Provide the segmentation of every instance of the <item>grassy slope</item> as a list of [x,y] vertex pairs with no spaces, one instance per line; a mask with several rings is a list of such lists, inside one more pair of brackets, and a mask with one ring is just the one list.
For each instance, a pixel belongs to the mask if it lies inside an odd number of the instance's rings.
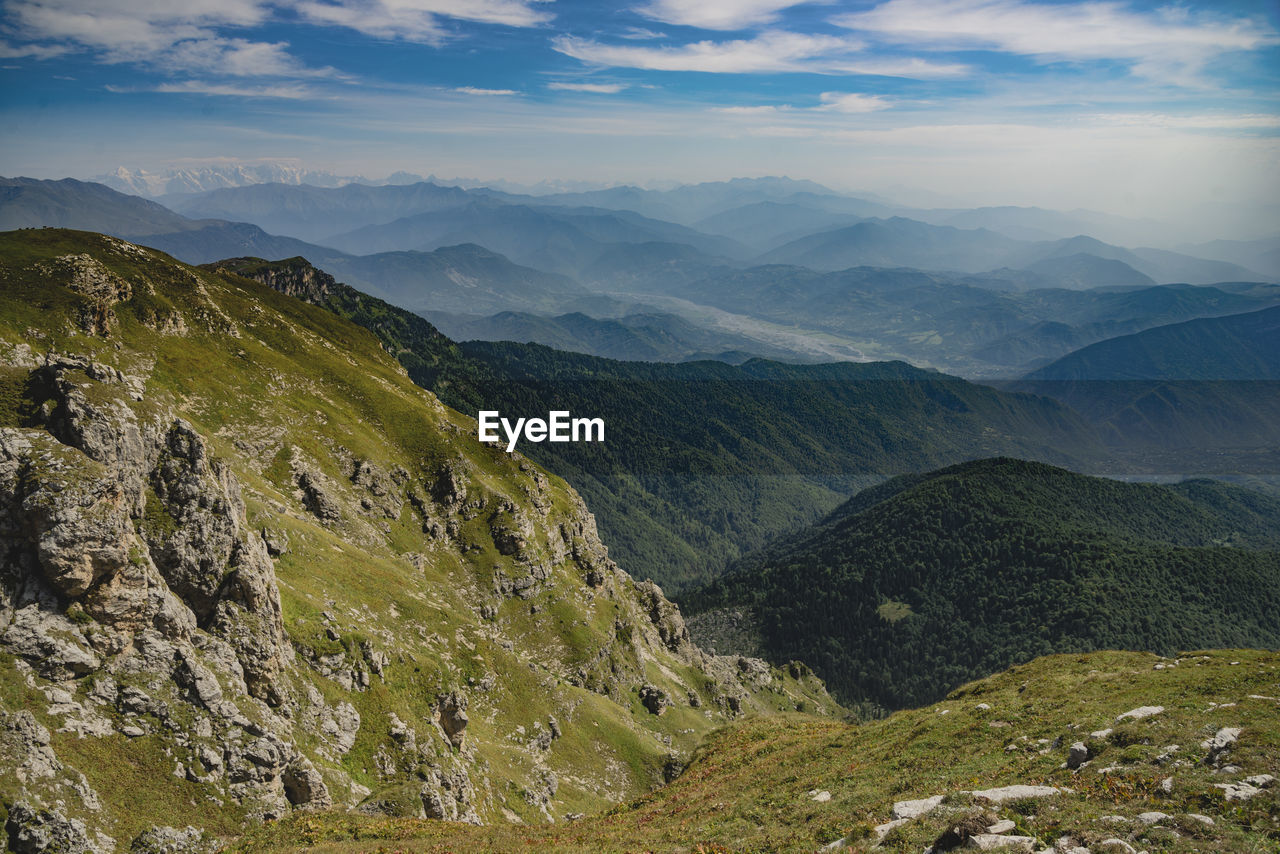
[[[636,624],[615,598],[589,591],[573,563],[557,564],[543,592],[528,601],[493,595],[497,571],[519,579],[529,568],[498,553],[489,526],[498,513],[514,512],[538,521],[533,548],[543,549],[548,529],[573,514],[571,492],[559,478],[548,478],[546,511],[533,507],[534,476],[528,462],[474,441],[475,424],[412,383],[371,333],[326,311],[245,280],[218,276],[101,235],[52,229],[0,233],[0,352],[28,343],[33,350],[83,354],[148,378],[145,401],[133,405],[141,421],[171,409],[208,438],[210,454],[230,464],[243,488],[250,524],[286,532],[291,548],[276,563],[286,631],[299,654],[291,687],[302,697],[313,684],[330,705],[349,701],[363,718],[356,745],[339,762],[354,781],[377,791],[415,777],[404,767],[390,780],[379,773],[375,757],[387,742],[390,712],[416,726],[423,741],[430,740],[437,694],[459,687],[473,696],[467,737],[485,770],[481,812],[493,819],[503,806],[530,820],[541,815],[523,794],[543,763],[560,774],[560,788],[549,808],[553,814],[599,809],[660,782],[670,752],[687,752],[720,720],[710,695],[699,710],[681,702],[659,718],[645,712],[634,689],[615,702],[567,681],[579,663],[636,671],[677,698],[706,677],[662,653],[641,657],[628,640]],[[82,770],[103,797],[113,836],[126,841],[153,820],[159,803],[169,824],[193,823],[223,834],[239,827],[236,808],[212,809],[199,786],[174,777],[170,747],[116,736],[87,740],[59,732],[54,745],[61,759]],[[467,549],[428,541],[408,502],[398,519],[369,518],[358,511],[360,496],[338,462],[346,453],[389,471],[402,464],[417,482],[432,482],[445,461],[464,473],[473,510],[456,537]],[[54,259],[87,253],[132,287],[133,298],[117,304],[111,338],[84,335],[72,321],[89,300],[62,286],[68,276]],[[344,654],[348,663],[360,662],[363,641],[390,657],[383,675],[366,691],[346,691],[305,664],[309,656]],[[294,453],[322,471],[344,511],[340,522],[322,526],[299,502],[288,462]],[[7,661],[0,668],[0,701],[6,709],[28,708],[53,732],[63,724]],[[0,373],[0,425],[18,427],[33,406],[23,369]],[[757,711],[793,708],[800,696],[811,706],[821,698],[788,677],[747,704]],[[514,734],[544,724],[556,714],[566,734],[543,756]],[[319,734],[300,725],[295,736],[308,753],[323,741]],[[187,334],[164,334],[157,329],[180,313]],[[325,611],[336,615],[337,641],[326,635]],[[488,673],[497,677],[487,694],[472,687]],[[17,790],[15,781],[0,779],[0,794]],[[486,603],[497,608],[492,619],[478,614]],[[440,762],[451,762],[452,752],[441,746]],[[82,377],[89,394],[98,385]]]
[[[303,845],[315,852],[392,851],[542,851],[801,852],[847,836],[856,852],[870,846],[870,827],[889,820],[894,801],[947,794],[947,804],[961,810],[972,800],[960,792],[1013,784],[1045,784],[1072,790],[1047,800],[1014,801],[995,811],[1047,847],[1064,834],[1099,851],[1103,839],[1120,838],[1151,852],[1270,852],[1280,848],[1280,786],[1244,803],[1227,803],[1213,784],[1262,773],[1280,775],[1280,654],[1241,650],[1198,654],[1174,662],[1143,653],[1113,652],[1047,657],[959,688],[941,703],[858,726],[806,718],[756,719],[716,732],[684,775],[671,784],[610,813],[563,826],[465,828],[434,822],[376,822],[347,817],[300,817],[253,832],[232,849],[243,854],[290,850]],[[940,812],[891,832],[880,851],[920,852],[955,819]],[[1243,728],[1230,760],[1242,770],[1224,775],[1203,764],[1202,741],[1225,726]],[[1063,767],[1068,744],[1084,739],[1095,756],[1076,773]],[[1165,712],[1143,720],[1116,723],[1117,716],[1143,705],[1164,705]],[[1146,811],[1162,811],[1171,817],[1151,827],[1130,820]],[[1158,764],[1155,758],[1172,744],[1181,746],[1170,763]],[[1189,812],[1214,818],[1212,829],[1186,817]],[[816,803],[808,792],[829,790],[831,801]],[[1158,788],[1165,777],[1174,778],[1171,795]],[[1098,740],[1088,734],[1108,727],[1114,732]],[[1127,821],[1108,824],[1101,817],[1119,815]]]

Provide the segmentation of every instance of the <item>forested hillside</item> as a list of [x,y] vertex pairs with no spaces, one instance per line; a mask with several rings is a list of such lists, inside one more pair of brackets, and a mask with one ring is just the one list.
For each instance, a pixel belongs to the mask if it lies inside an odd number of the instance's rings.
[[766,654],[807,661],[843,701],[895,708],[934,701],[956,685],[1043,654],[1101,649],[1140,649],[1168,653],[1183,648],[1280,645],[1280,500],[1207,480],[1170,486],[1132,484],[1074,474],[1051,466],[1007,458],[964,463],[927,475],[898,478],[855,497],[821,523],[738,563],[726,577],[682,600],[690,614],[740,607],[752,612]]

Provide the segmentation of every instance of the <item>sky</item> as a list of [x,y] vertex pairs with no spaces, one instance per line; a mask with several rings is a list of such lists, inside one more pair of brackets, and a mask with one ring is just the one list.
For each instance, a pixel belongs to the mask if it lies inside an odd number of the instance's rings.
[[840,190],[872,192],[911,203],[946,205],[1029,204],[1192,222],[1214,216],[1216,227],[1280,233],[1280,6],[1275,0],[1228,2],[1031,2],[1027,0],[879,0],[793,3],[781,0],[286,0],[0,0],[0,175],[89,177],[121,166],[151,170],[231,161],[276,162],[374,179],[396,171],[514,181],[657,185],[771,175],[811,179]]

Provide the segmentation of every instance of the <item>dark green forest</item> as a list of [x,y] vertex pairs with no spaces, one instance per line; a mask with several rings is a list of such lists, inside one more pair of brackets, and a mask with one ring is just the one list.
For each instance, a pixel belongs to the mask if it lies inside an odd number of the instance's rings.
[[897,478],[859,494],[815,526],[738,562],[725,577],[681,599],[688,614],[729,606],[746,606],[754,612],[765,649],[774,660],[800,659],[811,665],[843,703],[889,709],[935,702],[955,686],[1044,654],[1105,649],[1136,649],[1171,654],[1183,649],[1280,646],[1280,500],[1212,481],[1190,481],[1174,486],[1125,483],[1080,475],[1042,464],[1006,458],[965,463],[929,474]]

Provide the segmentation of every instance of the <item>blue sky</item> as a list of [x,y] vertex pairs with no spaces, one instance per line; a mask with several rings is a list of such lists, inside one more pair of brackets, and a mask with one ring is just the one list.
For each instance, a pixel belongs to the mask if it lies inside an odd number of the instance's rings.
[[923,200],[1083,206],[1131,214],[1186,215],[1206,205],[1262,217],[1280,185],[1280,8],[1274,0],[1228,3],[1030,2],[1026,0],[899,0],[793,3],[777,0],[640,0],[618,3],[552,0],[2,0],[0,174],[89,176],[121,165],[151,169],[223,160],[284,160],[310,168],[378,177],[396,170],[532,182],[548,179],[645,183],[780,174]]

